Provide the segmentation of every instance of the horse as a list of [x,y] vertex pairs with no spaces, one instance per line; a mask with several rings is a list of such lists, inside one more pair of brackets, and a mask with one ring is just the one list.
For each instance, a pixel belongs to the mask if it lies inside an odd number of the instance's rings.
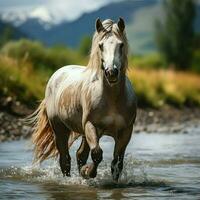
[[[95,178],[97,174],[97,168],[103,158],[103,152],[99,144],[100,138],[105,135],[113,137],[115,143],[113,157],[111,164],[111,171],[113,180],[118,181],[123,168],[123,162],[126,148],[131,138],[133,126],[136,116],[137,104],[136,95],[130,81],[126,75],[128,67],[128,44],[125,29],[125,21],[120,17],[117,23],[109,19],[102,21],[98,18],[95,23],[96,29],[93,37],[91,51],[89,61],[87,66],[71,65],[65,66],[57,70],[50,78],[46,86],[45,95],[38,108],[33,114],[34,127],[32,137],[34,145],[35,155],[34,161],[40,163],[46,159],[54,156],[59,157],[59,163],[63,176],[70,176],[71,162],[71,158],[69,152],[69,148],[78,137],[82,137],[82,141],[76,153],[77,162],[79,173],[83,178]],[[92,163],[86,164],[90,153],[91,155]]]

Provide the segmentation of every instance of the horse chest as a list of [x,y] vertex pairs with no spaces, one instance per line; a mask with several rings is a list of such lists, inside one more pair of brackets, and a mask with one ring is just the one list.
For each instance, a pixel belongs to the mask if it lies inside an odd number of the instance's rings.
[[113,130],[120,129],[125,126],[125,121],[124,117],[120,114],[116,113],[110,113],[106,115],[102,118],[101,123],[105,128],[107,130]]

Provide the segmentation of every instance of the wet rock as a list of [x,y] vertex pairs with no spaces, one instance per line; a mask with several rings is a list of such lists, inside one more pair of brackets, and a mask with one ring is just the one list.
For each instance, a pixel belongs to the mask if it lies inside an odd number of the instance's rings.
[[5,135],[1,133],[0,134],[0,142],[2,142],[6,140],[7,139]]
[[22,124],[21,119],[17,116],[15,116],[5,112],[0,112],[0,142],[5,141],[18,140],[16,139],[24,138],[30,136],[31,132],[31,127],[26,126]]

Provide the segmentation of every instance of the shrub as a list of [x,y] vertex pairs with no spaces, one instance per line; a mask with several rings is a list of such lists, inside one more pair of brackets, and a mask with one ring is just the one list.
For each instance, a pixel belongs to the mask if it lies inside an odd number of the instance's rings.
[[135,87],[136,92],[138,96],[138,101],[139,105],[143,107],[145,106],[160,107],[165,104],[168,104],[180,107],[184,105],[200,105],[200,75],[189,73],[179,72],[171,70],[166,70],[160,69],[162,70],[144,69],[135,69],[131,68],[128,73],[128,75]]
[[130,60],[130,66],[134,66],[138,68],[156,68],[154,69],[163,68],[165,66],[163,60],[160,55],[156,53],[153,53],[148,55],[142,56],[138,56],[132,57],[128,60]]
[[32,63],[33,67],[37,69],[49,69],[53,71],[63,66],[71,64],[75,64],[77,62],[81,63],[82,59],[82,57],[76,52],[71,50],[64,47],[56,47],[48,48],[43,45],[39,42],[22,39],[22,40],[7,43],[1,50],[2,54],[13,58],[17,60],[22,60],[26,62],[26,61]]
[[28,104],[30,105],[34,104],[36,100],[42,99],[44,94],[44,86],[48,77],[41,74],[33,70],[32,64],[28,63],[22,63],[5,56],[0,55],[0,92],[1,96],[9,96],[13,99],[15,99]]

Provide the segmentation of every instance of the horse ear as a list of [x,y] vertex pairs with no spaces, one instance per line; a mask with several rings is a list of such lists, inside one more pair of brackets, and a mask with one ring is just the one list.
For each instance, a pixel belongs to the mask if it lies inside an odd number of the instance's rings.
[[98,33],[104,29],[101,21],[100,18],[97,18],[96,21],[96,30]]
[[123,19],[123,18],[120,17],[117,23],[118,26],[121,32],[123,32],[125,28],[125,23]]

